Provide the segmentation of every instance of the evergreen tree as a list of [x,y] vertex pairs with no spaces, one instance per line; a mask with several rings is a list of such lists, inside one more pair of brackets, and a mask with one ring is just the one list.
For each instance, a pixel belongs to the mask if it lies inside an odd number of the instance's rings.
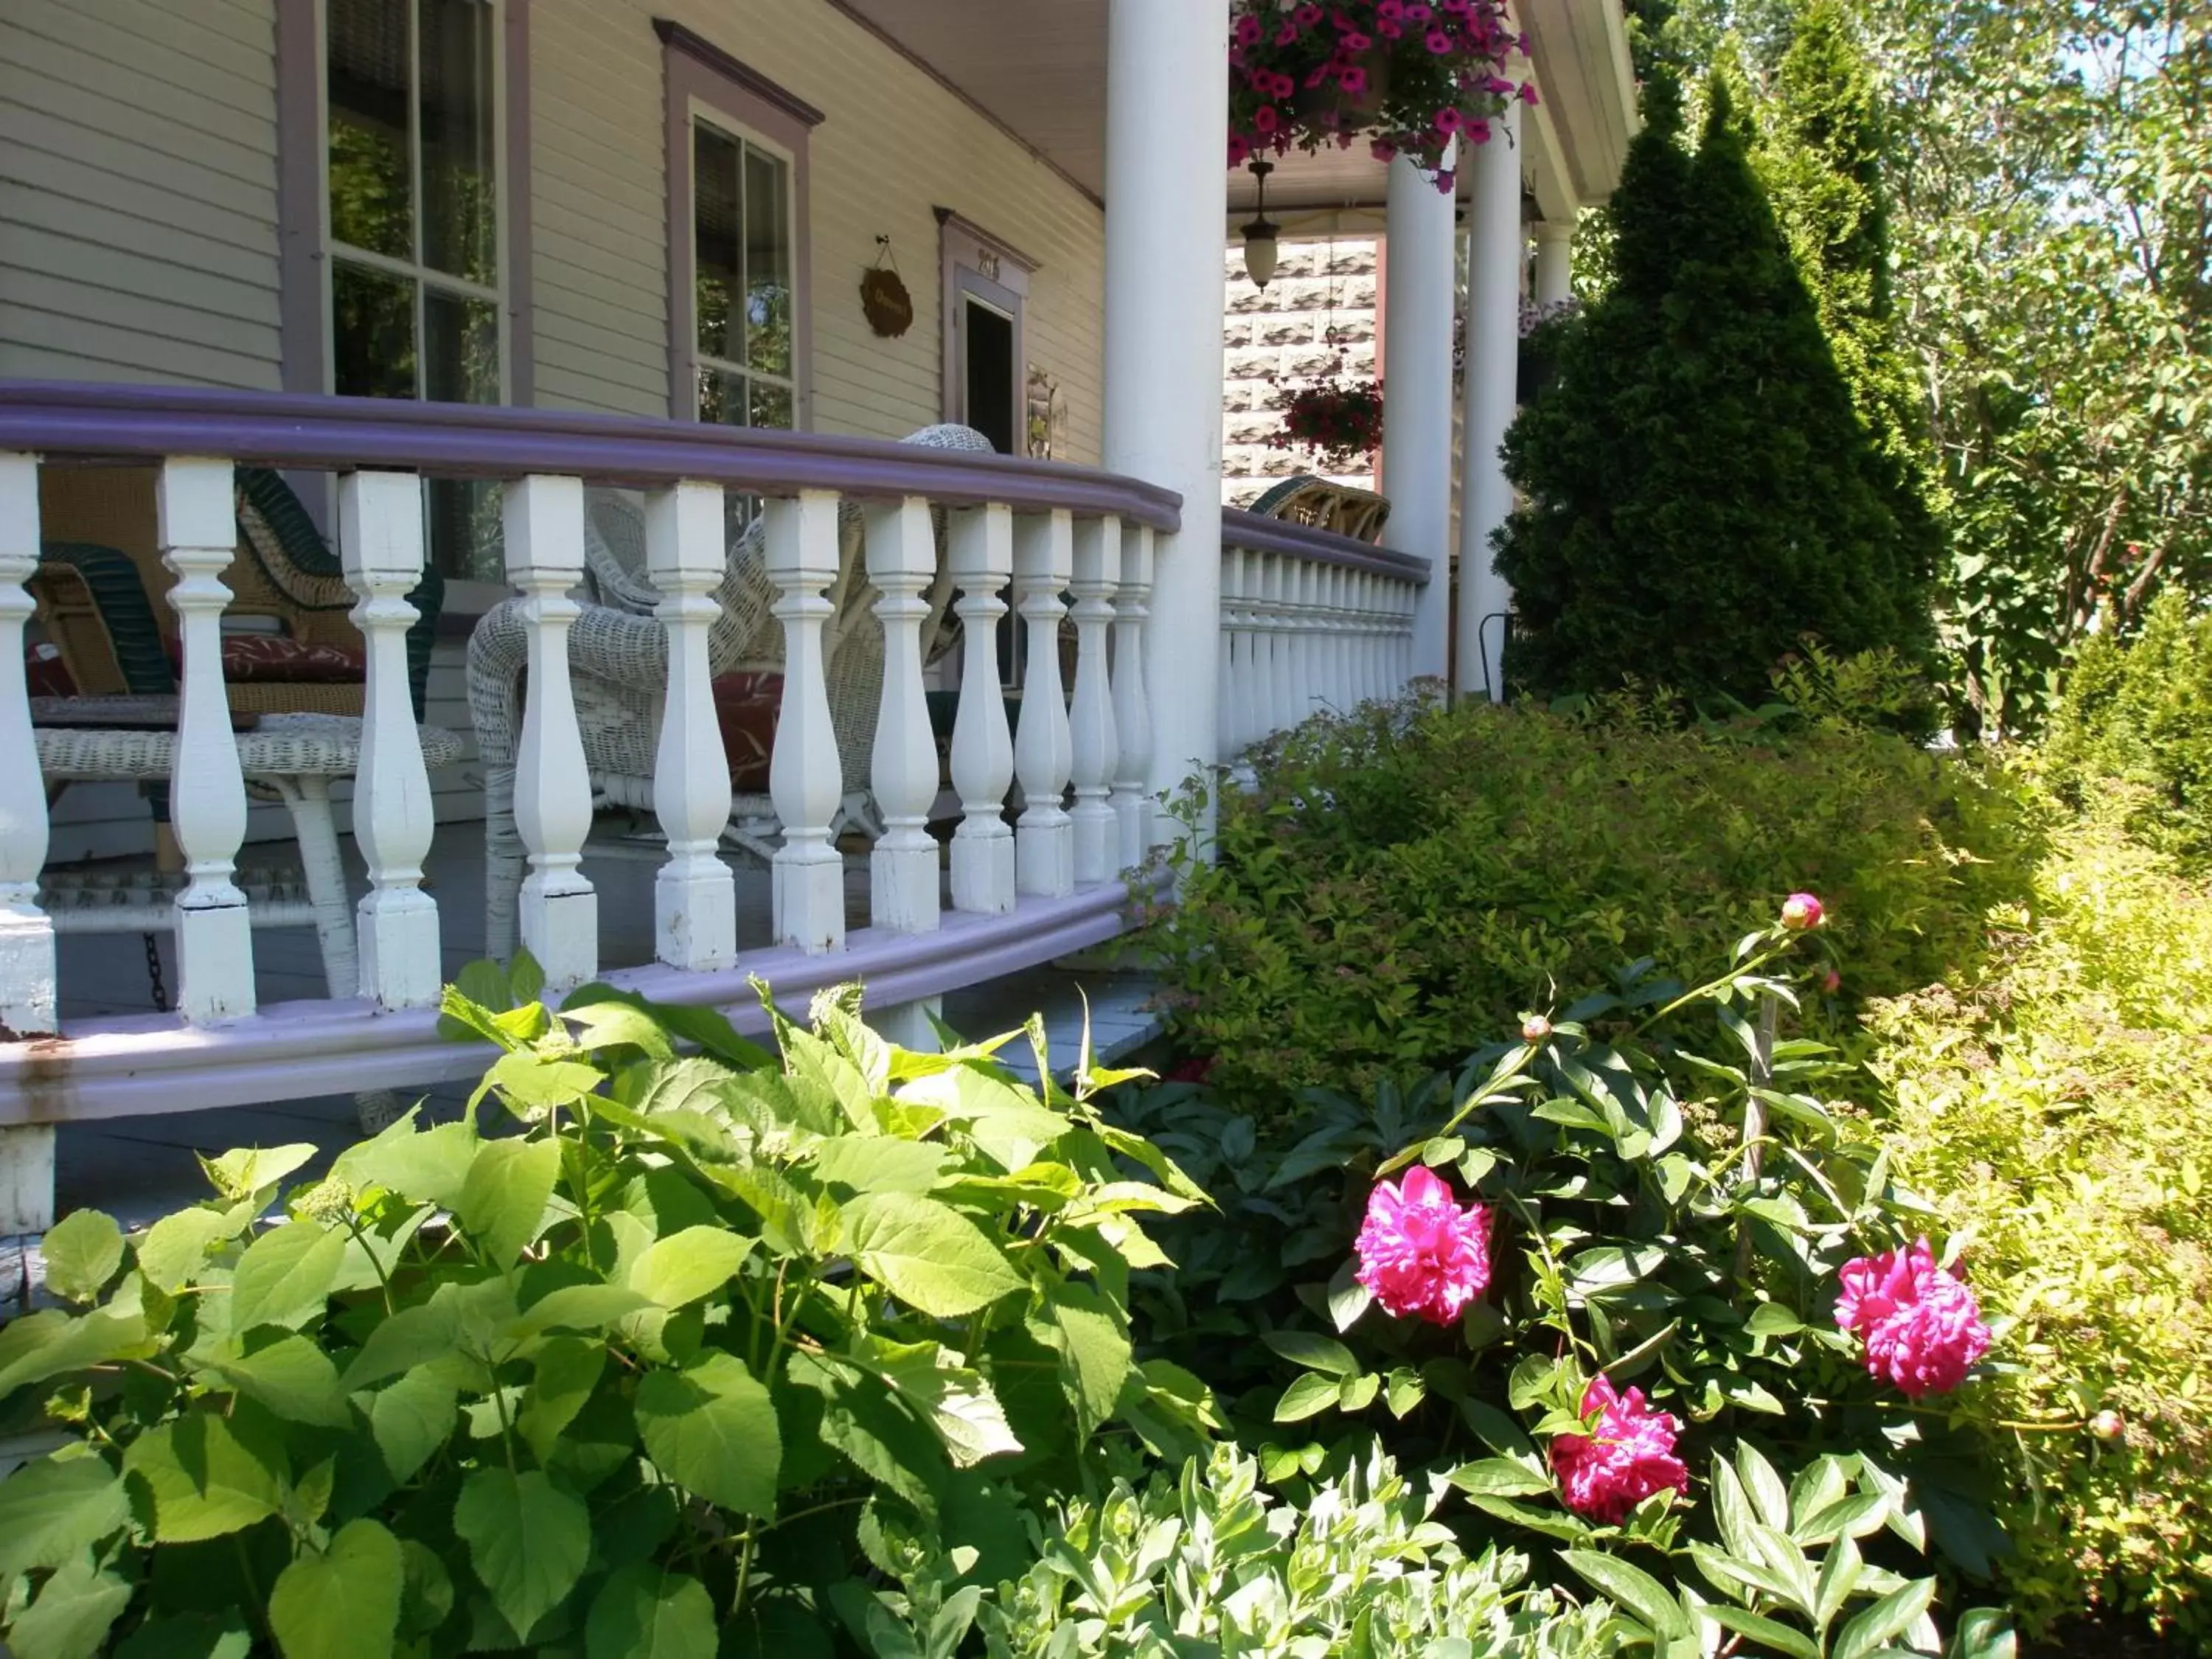
[[1810,635],[1845,653],[1886,645],[1916,653],[1929,641],[1927,583],[1885,498],[1873,449],[1759,178],[1726,85],[1715,83],[1698,153],[1687,155],[1667,94],[1634,144],[1614,205],[1616,283],[1567,334],[1555,384],[1516,422],[1504,447],[1508,473],[1525,501],[1498,538],[1498,567],[1516,590],[1517,622],[1508,670],[1518,685],[1546,695],[1607,689],[1629,678],[1664,684],[1694,699],[1761,697],[1771,668]]

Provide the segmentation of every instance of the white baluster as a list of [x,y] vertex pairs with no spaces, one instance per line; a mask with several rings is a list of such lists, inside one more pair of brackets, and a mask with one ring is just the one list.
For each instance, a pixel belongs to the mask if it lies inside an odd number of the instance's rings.
[[1120,756],[1115,711],[1109,690],[1109,630],[1115,616],[1112,597],[1120,579],[1122,528],[1119,517],[1109,516],[1077,526],[1071,586],[1076,602],[1072,611],[1079,631],[1077,670],[1071,708],[1074,805],[1072,813],[1075,882],[1089,884],[1110,879],[1120,869],[1119,824],[1109,797]]
[[781,593],[772,611],[784,623],[786,659],[781,704],[770,773],[771,794],[782,825],[782,842],[772,861],[775,932],[778,943],[815,955],[842,950],[845,936],[843,866],[830,830],[843,795],[842,767],[827,696],[823,626],[835,609],[823,592],[840,574],[838,498],[833,491],[805,490],[795,499],[770,501],[766,507],[767,568]]
[[1333,713],[1342,710],[1340,611],[1338,605],[1342,570],[1333,565],[1317,565],[1314,573],[1315,611],[1313,614],[1316,708]]
[[1059,628],[1066,610],[1061,597],[1073,573],[1073,530],[1070,513],[1064,510],[1018,518],[1015,541],[1015,591],[1019,611],[1028,628],[1025,675],[1014,757],[1025,805],[1017,826],[1018,890],[1024,894],[1055,897],[1071,892],[1074,883],[1073,830],[1063,802],[1073,767],[1073,744],[1060,664]]
[[527,629],[527,694],[516,763],[514,813],[530,865],[519,896],[521,942],[544,970],[548,990],[563,992],[592,977],[598,969],[597,894],[579,867],[592,817],[590,784],[570,686],[568,630],[581,610],[568,594],[582,576],[584,500],[581,481],[574,477],[534,474],[505,486],[503,519],[507,574],[525,599],[522,611]]
[[1273,683],[1273,638],[1268,597],[1271,556],[1255,551],[1249,556],[1246,580],[1249,657],[1247,708],[1250,724],[1248,744],[1262,742],[1277,729],[1272,699]]
[[655,760],[654,804],[668,849],[655,881],[656,957],[668,966],[699,971],[726,969],[737,960],[735,893],[732,872],[719,856],[720,839],[732,805],[727,760],[712,696],[708,634],[721,609],[712,595],[725,576],[727,558],[722,489],[710,483],[684,481],[647,495],[645,526],[647,573],[664,597],[655,611],[667,634],[667,689]]
[[1281,732],[1294,727],[1302,717],[1297,710],[1293,678],[1292,652],[1293,611],[1296,562],[1285,556],[1271,558],[1267,568],[1267,597],[1270,643],[1271,675],[1268,692],[1272,729]]
[[963,632],[963,664],[952,747],[951,774],[964,811],[951,850],[951,886],[956,911],[995,915],[1013,909],[1016,900],[1016,858],[1012,833],[1002,816],[1013,772],[1013,750],[1006,715],[1004,687],[998,652],[997,623],[1008,607],[999,596],[1013,568],[1012,511],[1002,504],[989,504],[954,513],[950,534],[951,561],[961,595],[956,608]]
[[1246,555],[1243,549],[1232,545],[1224,547],[1220,593],[1222,654],[1218,693],[1218,746],[1222,761],[1233,765],[1243,747],[1247,730],[1243,718],[1243,690],[1246,645],[1242,629],[1243,575]]
[[1152,840],[1152,802],[1146,787],[1152,744],[1144,656],[1155,535],[1149,526],[1125,529],[1121,544],[1121,574],[1115,610],[1112,694],[1119,754],[1111,801],[1120,824],[1120,866],[1125,869],[1141,863]]
[[[56,961],[52,923],[37,906],[37,885],[48,851],[48,822],[42,780],[38,768],[24,674],[23,629],[34,607],[23,585],[37,568],[40,542],[36,459],[27,453],[0,453],[0,751],[13,758],[0,771],[0,1026],[6,1029],[0,1039],[48,1034],[57,1030]],[[14,1133],[44,1136],[51,1157],[51,1127]],[[40,1229],[8,1226],[0,1220],[0,1235]]]
[[1371,701],[1378,695],[1380,678],[1376,669],[1374,599],[1375,578],[1371,573],[1362,571],[1355,576],[1357,642],[1356,646],[1359,679],[1359,701]]
[[[939,851],[927,824],[938,786],[938,760],[925,697],[920,630],[932,607],[921,596],[935,576],[937,553],[928,502],[912,495],[894,505],[871,507],[866,513],[866,573],[882,595],[873,608],[884,629],[884,671],[871,761],[872,788],[887,827],[871,854],[872,921],[876,927],[902,933],[930,933],[939,926],[940,894]],[[915,1018],[913,1035],[927,1031],[927,1022]]]
[[1292,725],[1301,723],[1313,713],[1311,675],[1310,590],[1311,563],[1306,560],[1285,560],[1284,612],[1285,621],[1284,657],[1285,680],[1285,708]]
[[367,864],[371,889],[356,907],[360,984],[355,988],[329,988],[334,998],[361,993],[388,1008],[428,1006],[438,1002],[442,977],[437,904],[420,885],[434,828],[431,793],[412,699],[405,635],[418,617],[407,598],[421,578],[424,553],[421,479],[412,473],[372,471],[346,474],[338,482],[339,545],[345,577],[360,600],[350,614],[367,646],[367,681],[353,817],[356,842]]
[[157,490],[159,534],[164,562],[177,578],[168,599],[179,617],[184,656],[181,703],[171,792],[173,824],[189,878],[176,905],[180,1011],[190,1024],[210,1024],[249,1015],[257,1006],[247,900],[234,883],[234,858],[246,830],[247,802],[229,717],[221,664],[220,617],[231,595],[219,578],[235,556],[237,535],[232,463],[221,459],[178,458],[164,461]]

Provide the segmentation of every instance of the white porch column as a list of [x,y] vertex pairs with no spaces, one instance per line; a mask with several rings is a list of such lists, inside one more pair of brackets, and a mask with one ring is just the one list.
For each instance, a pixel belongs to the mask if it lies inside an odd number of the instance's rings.
[[1572,223],[1546,221],[1535,225],[1534,300],[1541,306],[1557,305],[1571,297],[1572,252],[1575,228]]
[[1385,395],[1382,489],[1392,505],[1385,538],[1390,547],[1429,560],[1436,576],[1423,591],[1415,621],[1413,674],[1443,677],[1448,656],[1452,418],[1455,198],[1403,155],[1393,159],[1389,170],[1383,381]]
[[1473,191],[1468,216],[1469,258],[1464,403],[1464,444],[1455,690],[1502,700],[1502,641],[1510,592],[1492,568],[1491,536],[1508,518],[1514,501],[1498,452],[1516,411],[1520,274],[1522,263],[1520,108],[1516,103],[1494,123],[1489,143],[1472,147]]
[[1180,531],[1158,539],[1146,655],[1153,732],[1149,787],[1176,789],[1191,772],[1216,760],[1220,659],[1220,519],[1226,168],[1218,164],[1227,128],[1228,0],[1111,0],[1109,19],[1103,465],[1178,491],[1182,498]]

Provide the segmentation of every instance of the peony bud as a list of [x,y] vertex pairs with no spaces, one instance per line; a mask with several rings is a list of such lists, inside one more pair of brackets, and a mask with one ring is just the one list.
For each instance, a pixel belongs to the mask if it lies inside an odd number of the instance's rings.
[[1802,933],[1819,927],[1823,922],[1825,913],[1821,901],[1813,894],[1800,892],[1790,896],[1782,908],[1780,920],[1784,928]]
[[2116,1411],[2106,1409],[2097,1413],[2089,1425],[2091,1433],[2100,1441],[2116,1442],[2124,1438],[2126,1425],[2124,1418]]
[[1530,1015],[1525,1018],[1521,1029],[1521,1034],[1525,1042],[1533,1045],[1543,1043],[1552,1036],[1553,1028],[1548,1019],[1540,1015]]
[[1824,994],[1832,996],[1839,991],[1841,981],[1839,972],[1831,967],[1823,975],[1820,982]]

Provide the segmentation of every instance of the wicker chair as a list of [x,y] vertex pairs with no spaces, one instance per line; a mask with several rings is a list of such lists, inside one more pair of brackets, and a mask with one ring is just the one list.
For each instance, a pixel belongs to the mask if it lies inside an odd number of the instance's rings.
[[[82,694],[173,692],[173,669],[166,676],[125,655],[143,656],[139,612],[151,610],[156,652],[174,661],[176,620],[160,602],[173,580],[160,560],[151,468],[42,468],[41,520],[50,534],[33,587],[41,623]],[[348,614],[356,602],[336,556],[283,477],[267,469],[240,467],[236,473],[239,552],[222,578],[233,594],[225,621],[266,618],[276,639],[295,648],[333,647],[315,653],[324,663],[314,678],[288,678],[283,665],[262,665],[251,679],[240,678],[255,635],[232,634],[225,645],[242,660],[226,664],[228,702],[235,712],[362,714],[365,689],[362,642]],[[429,659],[443,592],[443,577],[430,568],[410,598],[419,615],[408,636],[411,688],[418,720],[422,718]],[[103,549],[96,582],[80,560],[57,556],[57,549]],[[140,605],[118,599],[128,588],[113,561],[119,557],[135,575]]]
[[1253,513],[1330,531],[1379,546],[1391,507],[1388,499],[1377,493],[1307,475],[1297,475],[1285,479],[1269,489],[1252,504]]
[[[586,517],[586,605],[569,632],[571,683],[596,806],[650,811],[666,677],[666,632],[652,612],[661,596],[640,574],[646,562],[641,514],[628,498],[595,492]],[[467,686],[487,794],[487,953],[508,957],[517,939],[517,902],[526,860],[513,815],[515,763],[522,720],[528,639],[522,600],[508,600],[486,614],[471,636]],[[846,792],[839,824],[872,831],[880,827],[866,788],[884,660],[882,626],[872,610],[879,594],[864,574],[862,508],[848,501],[840,504],[838,576],[828,596],[834,611],[823,626],[826,684]],[[782,626],[770,613],[780,594],[765,570],[764,521],[755,519],[732,546],[725,577],[715,594],[722,612],[709,631],[709,673],[716,678],[744,671],[780,674],[784,655]],[[735,785],[726,842],[763,860],[771,856],[779,827],[772,799],[757,787],[738,790]],[[941,556],[922,632],[925,662],[935,662],[957,644],[957,622],[947,616],[953,583],[943,556],[943,514],[933,512]],[[902,441],[930,447],[989,453],[989,441],[964,426],[925,428]]]

